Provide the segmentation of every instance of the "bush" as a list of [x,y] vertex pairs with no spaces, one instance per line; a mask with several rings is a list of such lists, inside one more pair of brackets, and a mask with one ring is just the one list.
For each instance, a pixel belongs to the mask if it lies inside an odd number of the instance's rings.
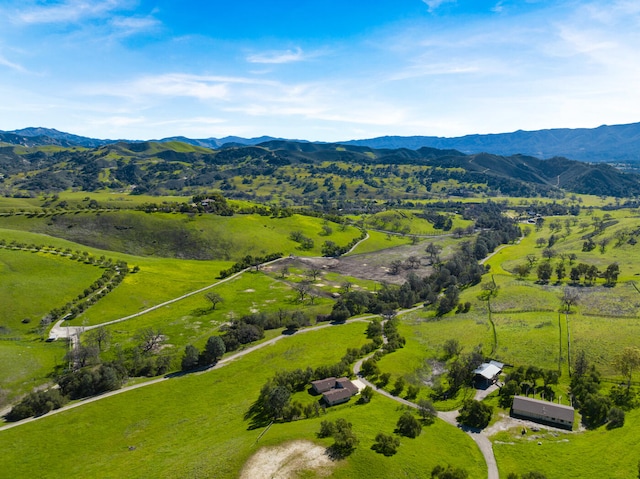
[[607,429],[611,429],[618,428],[623,426],[625,421],[625,412],[621,409],[616,407],[612,407],[609,411],[607,418],[608,420]]
[[374,445],[370,448],[380,454],[387,456],[391,456],[395,454],[400,444],[399,439],[391,435],[380,432],[376,436]]
[[468,473],[465,469],[455,468],[450,465],[449,464],[446,468],[442,466],[438,465],[433,468],[431,475],[431,479],[465,479],[468,477]]
[[465,400],[459,414],[457,421],[462,424],[471,427],[481,429],[485,428],[489,424],[493,410],[492,406],[490,406],[479,401],[473,400]]
[[7,414],[6,419],[9,421],[18,421],[33,416],[39,416],[59,408],[67,402],[67,399],[63,396],[59,390],[55,389],[44,391],[40,391],[31,393],[21,401]]
[[414,438],[420,435],[422,428],[421,424],[419,422],[411,412],[405,411],[398,420],[397,425],[396,431],[397,433],[407,437]]

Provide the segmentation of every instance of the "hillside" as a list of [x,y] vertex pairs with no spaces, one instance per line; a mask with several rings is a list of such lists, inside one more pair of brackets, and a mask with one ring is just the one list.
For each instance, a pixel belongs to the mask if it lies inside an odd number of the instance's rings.
[[424,146],[445,149],[456,149],[468,154],[484,152],[490,152],[501,155],[523,154],[544,158],[563,156],[576,160],[592,162],[628,162],[635,163],[640,161],[640,123],[622,125],[604,126],[591,129],[584,128],[576,129],[552,129],[533,131],[516,131],[511,133],[491,134],[481,135],[477,134],[451,138],[428,136],[387,136],[369,139],[346,141],[340,143],[352,145],[367,146],[374,148],[401,148],[418,149]]
[[[412,136],[387,136],[337,142],[343,145],[364,146],[376,149],[405,149],[416,150],[426,147],[438,149],[454,149],[467,154],[473,154],[487,152],[507,156],[518,154],[527,155],[544,159],[559,156],[586,162],[635,163],[640,162],[640,123],[619,125],[605,125],[595,128],[583,128],[573,129],[565,128],[490,134],[475,134],[458,137]],[[18,130],[0,132],[0,142],[17,145],[30,146],[56,145],[69,147],[78,146],[93,148],[121,141],[89,138],[62,132],[47,128],[26,128]],[[192,139],[182,136],[174,136],[157,140],[149,141],[170,142],[176,141],[214,149],[224,146],[252,146],[276,140],[303,143],[303,140],[288,140],[266,136],[247,138],[232,136],[217,138]],[[141,140],[123,140],[130,142],[137,142]]]
[[468,155],[454,149],[442,150],[425,147],[418,149],[376,149],[365,146],[314,143],[272,140],[251,146],[229,146],[217,150],[178,141],[162,142],[116,142],[93,148],[70,148],[58,145],[40,146],[5,146],[0,148],[0,193],[8,196],[61,191],[73,188],[89,191],[108,189],[132,193],[191,195],[213,188],[224,191],[228,198],[264,201],[284,200],[297,204],[330,204],[339,209],[373,199],[408,200],[446,195],[467,196],[479,194],[521,196],[562,196],[561,188],[572,193],[618,196],[640,195],[640,176],[623,173],[608,165],[584,163],[557,157],[546,160],[521,155],[503,156],[485,153]]

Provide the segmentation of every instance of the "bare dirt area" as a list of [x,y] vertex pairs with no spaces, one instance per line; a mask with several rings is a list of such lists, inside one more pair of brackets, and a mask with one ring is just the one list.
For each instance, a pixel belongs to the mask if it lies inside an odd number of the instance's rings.
[[[336,258],[317,257],[309,258],[297,257],[282,261],[272,267],[276,271],[285,265],[309,268],[313,266],[320,269],[337,273],[341,275],[385,283],[402,285],[408,276],[412,272],[419,277],[424,277],[432,272],[429,258],[425,250],[425,244],[421,243],[416,245],[405,245],[370,253],[359,254]],[[412,256],[419,260],[410,267],[407,263],[400,268],[397,274],[391,274],[390,268],[392,261],[400,261],[404,263]]]
[[295,479],[303,472],[307,473],[312,472],[319,477],[326,477],[330,476],[334,463],[326,453],[326,448],[308,441],[295,441],[272,447],[265,447],[256,452],[246,463],[240,475],[240,479]]

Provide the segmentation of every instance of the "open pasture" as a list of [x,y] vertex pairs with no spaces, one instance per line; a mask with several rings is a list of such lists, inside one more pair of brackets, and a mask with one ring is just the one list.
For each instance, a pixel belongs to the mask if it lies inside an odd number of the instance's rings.
[[102,269],[58,255],[0,248],[0,336],[20,337],[25,336],[33,337],[34,330],[38,329],[40,321],[51,309],[60,307],[72,300],[102,275]]
[[602,427],[596,430],[578,433],[551,433],[543,430],[538,433],[530,431],[525,435],[521,435],[521,427],[507,432],[501,432],[493,437],[493,447],[501,477],[505,477],[512,472],[522,474],[531,470],[539,471],[549,478],[560,477],[570,479],[597,478],[625,479],[636,476],[638,471],[638,458],[636,452],[640,446],[640,437],[637,432],[640,422],[640,412],[636,410],[627,413],[625,427],[609,431]]
[[[299,310],[307,314],[313,322],[317,313],[321,311],[327,312],[332,301],[321,298],[316,299],[314,305],[299,302],[296,295],[287,283],[272,278],[262,273],[248,272],[208,290],[218,293],[223,299],[213,310],[204,292],[186,298],[140,316],[107,327],[113,332],[113,343],[118,342],[124,346],[131,340],[137,331],[148,328],[159,329],[167,338],[167,342],[176,354],[181,355],[185,346],[190,343],[202,348],[208,337],[215,333],[222,324],[255,313]],[[91,324],[91,311],[86,314],[86,319],[79,318],[71,324]]]
[[[243,416],[257,396],[262,385],[276,370],[330,364],[339,360],[348,347],[359,347],[366,341],[363,323],[353,323],[293,336],[236,361],[221,369],[201,374],[192,374],[121,394],[3,432],[0,437],[3,454],[0,458],[0,467],[10,477],[21,477],[36,469],[42,477],[94,477],[98,476],[157,477],[237,477],[245,461],[263,445],[279,444],[290,439],[314,440],[321,420],[345,417],[352,423],[361,443],[348,461],[336,463],[335,477],[388,477],[389,471],[404,471],[409,475],[417,475],[439,463],[454,463],[469,470],[472,478],[481,478],[487,474],[479,452],[469,437],[457,429],[440,422],[426,428],[417,440],[404,439],[397,455],[390,459],[375,453],[369,449],[376,434],[381,431],[391,433],[400,414],[397,404],[376,395],[369,405],[357,405],[354,400],[345,405],[330,409],[326,416],[273,426],[256,445],[262,429],[250,430]],[[330,441],[322,439],[321,444],[328,446]],[[241,380],[243,388],[233,387]],[[55,442],[56,447],[41,447]]]
[[14,403],[16,399],[47,382],[53,380],[53,375],[56,368],[64,363],[63,359],[67,351],[67,346],[65,342],[47,343],[39,339],[24,339],[22,340],[0,340],[0,411],[6,406]]
[[[160,213],[150,214],[139,211],[121,211],[117,212],[68,214],[51,217],[36,217],[14,216],[0,218],[2,228],[34,232],[64,239],[90,247],[142,257],[161,257],[181,259],[224,260],[236,261],[248,255],[259,256],[277,252],[307,256],[318,256],[322,254],[322,244],[327,240],[344,246],[360,235],[360,231],[352,226],[341,227],[332,223],[327,224],[330,230],[328,235],[323,219],[299,215],[283,218],[273,218],[256,214],[250,215],[218,216],[209,214],[193,215],[174,213]],[[305,250],[289,236],[296,230],[313,240],[313,247]]]

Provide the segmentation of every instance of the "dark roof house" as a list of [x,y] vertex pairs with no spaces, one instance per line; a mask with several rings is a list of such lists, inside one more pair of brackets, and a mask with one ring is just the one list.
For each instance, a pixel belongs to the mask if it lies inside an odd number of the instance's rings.
[[574,418],[574,409],[573,407],[540,400],[521,396],[514,396],[513,404],[511,410],[511,416],[531,420],[540,423],[571,430],[573,426]]
[[322,393],[323,399],[327,405],[331,406],[348,401],[352,396],[358,394],[359,391],[357,386],[352,383],[348,378],[344,377],[336,379],[335,377],[332,377],[321,380],[313,381],[311,386],[316,393]]
[[336,377],[332,377],[328,378],[314,381],[312,381],[312,387],[314,391],[319,394],[326,392],[335,387],[336,381]]

